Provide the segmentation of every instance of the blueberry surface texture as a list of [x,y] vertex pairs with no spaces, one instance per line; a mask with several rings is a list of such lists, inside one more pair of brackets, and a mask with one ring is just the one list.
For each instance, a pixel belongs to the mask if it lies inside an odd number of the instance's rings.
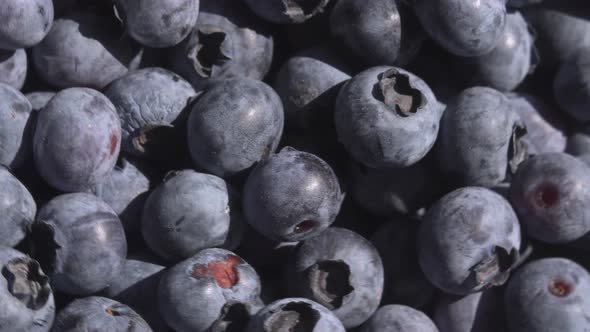
[[54,16],[54,9],[52,0],[5,0],[0,5],[0,22],[3,22],[0,28],[0,49],[9,50],[14,50],[32,47],[41,41],[49,32],[53,22]]
[[500,195],[490,190],[479,187],[464,187],[456,190],[442,197],[427,213],[420,227],[418,238],[418,261],[424,273],[430,282],[447,293],[465,295],[483,290],[490,287],[504,284],[508,278],[512,268],[518,260],[521,243],[521,232],[516,214],[508,202]]
[[121,141],[121,126],[115,108],[108,98],[98,91],[86,88],[69,88],[61,91],[38,113],[33,140],[33,154],[37,169],[46,182],[58,190],[70,192],[86,191],[109,175],[116,163],[119,154]]
[[32,106],[25,96],[20,92],[14,88],[4,83],[0,83],[0,142],[2,148],[0,150],[0,164],[12,169],[17,168],[30,158],[31,152],[31,118]]
[[39,263],[21,252],[11,248],[0,246],[0,267],[1,271],[0,280],[0,332],[49,332],[52,326],[55,314],[55,304],[52,290],[49,284],[49,279],[40,267]]
[[19,90],[23,87],[27,74],[28,65],[27,58],[27,52],[23,49],[19,49],[17,50],[0,50],[0,82],[11,86]]
[[387,331],[396,332],[414,331],[435,332],[439,331],[430,318],[422,312],[407,306],[399,305],[388,305],[380,308],[375,313],[360,329],[361,332],[383,332]]
[[317,236],[300,242],[294,257],[293,265],[287,269],[287,278],[293,278],[289,284],[295,294],[315,301],[330,309],[346,328],[357,327],[367,320],[378,308],[383,291],[384,276],[382,260],[374,246],[366,239],[354,232],[346,229],[333,227],[326,230]]
[[339,319],[329,310],[323,306],[313,301],[303,298],[286,298],[271,303],[259,311],[249,322],[245,331],[250,332],[262,331],[269,332],[296,331],[301,331],[318,332],[323,331],[344,332],[345,329]]
[[289,24],[302,23],[308,20],[314,16],[322,12],[330,1],[331,0],[245,0],[246,3],[253,12],[260,17],[272,23],[285,24]]
[[142,317],[129,307],[116,301],[103,297],[93,296],[75,300],[66,306],[57,316],[52,332],[81,331],[101,331],[124,332],[151,332],[152,330]]
[[344,198],[338,179],[329,165],[314,155],[287,147],[260,164],[250,174],[244,187],[242,205],[246,220],[256,231],[276,241],[299,241],[317,235],[330,226],[334,221]]
[[416,14],[420,20],[424,29],[428,32],[430,36],[450,53],[461,56],[477,56],[490,52],[499,42],[506,24],[506,13],[505,0],[483,0],[479,1],[465,0],[419,0],[411,2]]
[[214,247],[224,247],[232,250],[239,244],[242,228],[241,212],[239,208],[239,198],[232,188],[222,179],[212,175],[197,172],[190,170],[185,170],[169,174],[161,184],[150,194],[145,203],[142,218],[141,230],[146,244],[156,253],[163,258],[172,261],[179,261],[190,257],[203,249]]
[[282,135],[284,123],[284,115],[281,101],[275,91],[263,82],[247,78],[232,78],[215,84],[200,96],[192,108],[188,122],[188,132],[187,136],[190,153],[195,164],[211,173],[223,177],[228,177],[247,170],[257,163],[266,159],[276,150]]
[[394,67],[373,67],[362,72],[344,84],[339,93],[335,106],[335,124],[339,140],[354,159],[372,168],[400,167],[410,166],[421,160],[430,150],[434,144],[439,131],[439,123],[444,109],[437,101],[433,93],[424,81],[406,70]]
[[251,316],[263,306],[259,298],[261,289],[260,280],[255,270],[247,263],[238,256],[231,252],[223,249],[206,249],[201,251],[196,255],[178,264],[166,271],[160,282],[158,292],[158,302],[160,310],[168,325],[178,332],[223,331],[233,331],[244,327]]
[[523,163],[514,177],[510,189],[510,195],[511,201],[522,222],[526,227],[526,231],[529,236],[543,242],[555,244],[572,242],[584,236],[590,229],[590,222],[587,205],[590,183],[590,170],[584,162],[572,156],[562,153],[550,153],[538,155]]
[[0,214],[2,218],[0,222],[0,246],[14,247],[24,239],[28,228],[34,221],[37,209],[36,204],[31,194],[25,186],[7,169],[0,166]]
[[509,100],[502,92],[486,87],[473,87],[463,91],[450,102],[441,121],[441,129],[437,150],[440,168],[458,185],[469,186],[493,186],[503,181],[507,175],[515,172],[518,166],[527,156],[527,150],[521,139],[527,132],[522,121],[511,105]]
[[564,330],[575,331],[582,331],[590,329],[590,323],[587,318],[590,310],[588,293],[590,292],[590,276],[584,268],[570,260],[563,258],[548,258],[531,262],[518,271],[508,284],[505,295],[505,308],[510,331],[560,331]]
[[55,96],[56,92],[46,91],[36,91],[28,93],[24,96],[28,99],[32,107],[32,111],[36,111],[35,112],[39,111],[47,105],[51,99]]
[[199,0],[176,0],[170,1],[148,0],[116,0],[116,4],[120,17],[124,22],[128,34],[142,44],[151,47],[160,48],[173,46],[181,42],[189,33],[196,23],[199,12]]
[[127,244],[123,228],[117,215],[108,205],[93,195],[84,193],[74,193],[57,196],[40,209],[35,222],[31,227],[29,237],[29,245],[31,254],[41,265],[51,279],[51,284],[57,291],[73,295],[88,295],[99,291],[107,287],[110,283],[121,271],[124,265],[127,252]]

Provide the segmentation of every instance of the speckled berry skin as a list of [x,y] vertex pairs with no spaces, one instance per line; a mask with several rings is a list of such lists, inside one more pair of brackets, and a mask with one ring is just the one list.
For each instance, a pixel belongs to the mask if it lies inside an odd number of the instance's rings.
[[279,152],[257,166],[250,174],[244,187],[242,205],[247,222],[258,232],[274,240],[287,242],[298,241],[317,235],[331,225],[334,221],[344,198],[337,177],[329,165],[319,158],[309,153],[298,151],[287,146]]
[[25,161],[31,157],[31,120],[32,106],[24,95],[14,88],[4,83],[0,83],[0,142],[2,148],[0,151],[0,164],[13,169],[17,168],[22,165]]
[[425,332],[438,332],[439,330],[429,317],[424,313],[413,308],[401,305],[388,305],[379,308],[371,318],[361,326],[359,332],[386,332],[384,331],[395,332],[418,331]]
[[14,247],[24,238],[27,230],[34,220],[36,213],[36,204],[31,194],[21,182],[5,168],[0,166],[0,214],[2,218],[0,222],[0,246]]
[[4,22],[0,25],[0,49],[13,50],[32,47],[41,41],[49,32],[53,22],[54,16],[54,8],[51,0],[5,0],[0,3],[0,22]]
[[378,168],[409,166],[419,161],[430,151],[437,137],[443,109],[426,83],[411,73],[397,67],[372,67],[355,76],[342,87],[336,101],[334,118],[339,140],[353,158],[369,167]]
[[112,170],[119,154],[121,138],[121,126],[114,106],[104,95],[95,90],[84,88],[71,88],[60,91],[38,114],[33,141],[33,155],[37,169],[43,178],[53,187],[59,190],[69,192],[86,191],[104,179]]
[[454,191],[442,197],[427,213],[420,227],[417,244],[419,264],[429,281],[447,293],[462,295],[477,292],[489,287],[503,284],[507,279],[513,264],[517,259],[521,244],[521,234],[517,216],[508,202],[502,196],[488,189],[477,187],[465,187]]

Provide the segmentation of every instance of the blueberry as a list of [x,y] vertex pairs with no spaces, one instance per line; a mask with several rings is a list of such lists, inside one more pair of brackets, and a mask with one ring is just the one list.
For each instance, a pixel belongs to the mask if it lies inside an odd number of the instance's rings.
[[[580,49],[590,47],[590,22],[584,17],[579,15],[579,7],[576,7],[575,2],[570,3],[574,4],[573,12],[569,12],[565,10],[560,10],[559,6],[534,6],[527,8],[523,8],[523,14],[536,33],[536,44],[538,47],[543,64],[547,66],[557,64],[561,62],[571,60],[578,56]],[[564,5],[570,2],[563,2]]]
[[57,196],[41,208],[29,234],[32,257],[38,260],[46,273],[50,276],[53,287],[60,292],[73,295],[88,295],[106,288],[122,270],[127,252],[127,245],[123,228],[115,212],[105,203],[93,195],[84,193],[74,193]]
[[110,284],[104,291],[105,296],[130,306],[141,315],[155,331],[168,331],[169,329],[160,314],[156,305],[153,305],[158,302],[157,293],[158,285],[164,270],[163,266],[136,259],[127,259],[124,266],[119,275],[115,277]]
[[526,265],[512,277],[505,292],[505,308],[510,331],[516,332],[549,331],[581,331],[590,330],[590,323],[588,319],[590,312],[590,276],[586,270],[572,261],[562,258],[548,258],[535,261]]
[[394,168],[376,169],[367,167],[361,164],[351,163],[351,171],[349,176],[350,184],[350,192],[353,198],[366,210],[376,215],[386,217],[398,214],[411,214],[424,207],[436,199],[441,191],[441,185],[433,170],[424,163],[420,163],[402,168]]
[[54,17],[54,8],[51,0],[3,0],[0,5],[0,35],[0,49],[13,50],[32,47],[40,42],[47,34],[51,28]]
[[321,331],[342,332],[346,331],[337,317],[326,308],[316,302],[301,298],[285,298],[269,304],[258,312],[250,321],[245,330],[247,332],[256,332],[260,331],[271,332],[295,331],[323,332]]
[[36,205],[31,194],[23,184],[5,168],[0,166],[0,214],[2,217],[0,224],[0,246],[14,247],[24,238],[27,230],[34,220],[36,213]]
[[10,248],[0,246],[0,267],[1,271],[0,282],[0,332],[48,332],[51,328],[55,314],[55,307],[53,294],[49,284],[49,279],[41,269],[38,262],[20,252]]
[[587,211],[588,207],[587,203],[590,198],[590,169],[583,162],[576,158],[563,153],[547,153],[536,156],[521,165],[513,179],[510,190],[511,201],[526,228],[527,235],[543,242],[555,244],[571,242],[580,238],[590,230],[590,215]]
[[265,83],[251,79],[242,77],[224,80],[214,85],[200,96],[193,106],[188,122],[188,143],[191,155],[195,164],[213,174],[223,177],[234,175],[250,168],[256,163],[266,159],[277,148],[283,131],[284,117],[281,101],[276,93]]
[[150,188],[150,180],[148,176],[151,173],[147,166],[138,160],[126,158],[121,160],[121,163],[116,165],[111,174],[98,184],[92,188],[92,192],[98,197],[108,204],[119,216],[126,231],[130,233],[139,232],[141,221],[141,213]]
[[483,292],[474,293],[464,296],[441,294],[435,306],[433,317],[434,321],[441,332],[485,332],[506,331],[504,314],[503,309],[503,299],[502,292],[497,289],[490,289]]
[[493,186],[503,181],[506,177],[507,173],[514,172],[521,161],[526,158],[526,148],[520,139],[526,132],[523,124],[517,113],[513,109],[509,100],[505,95],[493,89],[484,87],[473,87],[462,91],[448,106],[442,119],[438,150],[439,161],[441,169],[460,185]]
[[189,170],[169,174],[163,182],[149,196],[145,203],[142,218],[142,234],[147,245],[161,257],[171,261],[177,261],[191,257],[202,249],[213,247],[223,247],[231,249],[237,247],[241,236],[242,226],[241,214],[238,206],[239,200],[232,188],[221,179],[215,176]]
[[414,9],[424,28],[434,40],[451,53],[460,56],[477,56],[490,52],[499,42],[506,24],[506,15],[505,0],[481,0],[477,1],[465,0],[418,0],[413,2]]
[[4,83],[11,86],[16,89],[20,90],[23,86],[25,82],[28,67],[27,58],[27,52],[23,49],[19,49],[17,50],[0,50],[0,83]]
[[153,159],[165,159],[180,153],[186,153],[186,151],[177,151],[175,146],[182,146],[186,139],[184,135],[186,120],[190,103],[197,94],[190,84],[173,72],[160,68],[147,68],[132,72],[113,82],[104,93],[114,104],[120,119],[122,128],[122,150],[137,156]]
[[116,22],[88,12],[78,12],[55,21],[47,37],[40,43],[33,48],[33,62],[38,73],[43,79],[52,85],[59,88],[78,87],[86,87],[98,89],[102,89],[116,79],[126,74],[129,69],[135,69],[139,64],[141,54],[128,39],[122,38]]
[[299,241],[317,235],[333,223],[342,203],[344,195],[341,191],[338,179],[328,164],[314,155],[287,147],[260,164],[249,175],[243,193],[243,208],[247,222],[258,232],[276,241]]
[[177,0],[171,1],[147,0],[115,0],[117,11],[121,18],[124,22],[127,33],[133,38],[142,44],[151,47],[160,48],[173,46],[181,42],[189,33],[196,23],[199,12],[199,0]]
[[418,229],[418,221],[407,218],[396,218],[385,223],[376,230],[371,238],[372,243],[379,253],[383,263],[384,271],[384,289],[381,304],[400,304],[418,308],[423,308],[430,304],[435,295],[435,289],[425,277],[418,263],[416,244]]
[[590,121],[590,111],[588,111],[590,104],[590,61],[586,59],[590,54],[590,49],[581,53],[579,58],[568,62],[562,63],[555,78],[553,88],[555,99],[563,111],[576,120],[585,122]]
[[140,315],[127,306],[116,301],[102,297],[93,296],[84,298],[76,299],[65,307],[57,316],[52,332],[83,331],[136,332],[151,332],[152,330]]
[[287,278],[292,278],[289,284],[296,295],[311,299],[330,309],[346,328],[352,328],[360,325],[368,319],[377,309],[381,300],[384,284],[384,274],[383,265],[379,254],[373,245],[364,238],[356,233],[346,229],[333,227],[324,231],[319,235],[300,242],[293,260],[293,264],[289,267]]
[[172,69],[184,77],[197,87],[207,84],[210,78],[227,78],[233,76],[245,76],[255,79],[262,79],[270,69],[273,56],[273,39],[270,33],[271,29],[258,20],[253,15],[241,1],[229,0],[200,0],[200,8],[199,17],[196,25],[187,38],[181,43],[172,49],[170,60]]
[[28,100],[32,106],[32,111],[37,112],[44,108],[49,102],[56,94],[55,92],[43,91],[35,91],[37,92],[32,92],[25,95],[25,96]]
[[310,49],[306,49],[297,53],[286,61],[282,66],[275,80],[274,86],[284,105],[286,126],[293,128],[307,129],[322,126],[322,130],[326,128],[325,122],[333,123],[333,108],[334,102],[342,83],[350,78],[351,69],[332,48],[324,47],[315,47]]
[[32,107],[26,97],[14,88],[1,82],[0,85],[0,142],[1,146],[0,153],[0,164],[12,169],[17,168],[30,158],[31,150],[31,134],[30,119]]
[[41,175],[51,186],[63,191],[85,191],[103,180],[112,170],[117,160],[120,148],[121,134],[121,126],[113,104],[102,94],[95,90],[84,88],[71,88],[60,91],[38,114],[33,141],[33,153],[37,169]]
[[426,83],[411,73],[395,67],[373,67],[362,72],[344,84],[339,93],[335,107],[335,121],[338,137],[353,158],[369,167],[377,168],[409,166],[421,160],[433,146],[438,133],[439,123],[443,109]]
[[372,0],[368,1],[358,0],[340,0],[336,4],[330,15],[330,26],[332,34],[356,55],[367,63],[374,65],[406,65],[418,52],[426,36],[410,7],[400,0]]
[[359,332],[404,332],[409,331],[432,332],[437,332],[439,331],[435,325],[426,314],[413,308],[401,305],[388,305],[380,308],[375,313],[360,329]]
[[281,24],[285,24],[302,23],[321,13],[328,4],[330,0],[245,0],[246,3],[255,14],[264,19],[270,22]]
[[253,268],[239,257],[231,252],[223,249],[206,249],[201,251],[196,255],[172,267],[163,275],[159,285],[158,300],[160,311],[169,325],[177,332],[226,331],[232,331],[244,326],[251,315],[260,309],[260,280]]
[[534,46],[534,36],[522,15],[517,12],[507,14],[506,21],[506,26],[499,40],[494,48],[489,52],[477,57],[471,58],[455,58],[455,65],[458,71],[466,80],[469,86],[486,86],[503,91],[510,91],[516,88],[525,78],[529,74],[534,70],[539,61],[537,52]]
[[526,94],[520,94],[509,94],[508,96],[513,108],[518,114],[527,129],[527,134],[521,138],[527,148],[528,153],[532,155],[543,153],[556,152],[564,152],[566,145],[566,129],[565,122],[559,113],[555,112],[545,101],[535,96]]
[[425,275],[434,285],[448,293],[462,295],[480,291],[492,286],[502,285],[506,281],[513,266],[517,262],[521,243],[521,234],[517,217],[511,206],[503,197],[488,189],[476,187],[465,187],[454,191],[442,197],[427,213],[420,227],[418,238],[418,261]]

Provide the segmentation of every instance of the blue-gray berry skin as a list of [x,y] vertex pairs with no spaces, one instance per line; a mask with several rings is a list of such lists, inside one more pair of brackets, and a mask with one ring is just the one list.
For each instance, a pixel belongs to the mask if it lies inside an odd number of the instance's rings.
[[43,91],[37,91],[29,93],[28,92],[25,96],[28,100],[32,107],[32,111],[37,112],[44,108],[49,102],[56,94],[55,92]]
[[529,263],[517,272],[509,282],[505,295],[505,310],[510,332],[522,332],[545,331],[549,332],[568,331],[590,331],[590,322],[588,318],[590,314],[590,276],[584,268],[570,260],[563,258],[546,258]]
[[31,130],[30,119],[32,110],[32,106],[24,95],[14,88],[6,84],[0,83],[0,144],[2,148],[0,151],[0,164],[12,169],[17,168],[30,158],[31,150]]
[[410,307],[402,305],[389,305],[379,308],[371,318],[360,327],[359,332],[405,332],[409,331],[432,332],[439,332],[438,328],[426,314]]
[[160,280],[165,268],[160,265],[136,259],[127,259],[123,268],[119,275],[112,280],[108,288],[104,289],[104,295],[109,298],[113,299],[129,306],[142,316],[148,322],[152,329],[159,332],[170,331],[160,314],[157,305],[157,291]]
[[199,0],[176,0],[170,1],[148,0],[117,0],[115,3],[117,7],[117,11],[124,23],[128,34],[137,41],[146,46],[157,48],[171,47],[181,42],[190,32],[196,23],[199,12]]
[[222,249],[204,249],[196,255],[176,265],[165,272],[159,284],[158,293],[158,304],[161,313],[170,327],[179,332],[230,331],[234,328],[243,328],[251,315],[258,311],[261,305],[260,296],[260,280],[254,269],[247,263],[232,252]]
[[127,233],[139,233],[141,222],[141,212],[150,189],[150,171],[147,165],[138,160],[126,158],[121,160],[121,163],[116,165],[111,173],[102,181],[92,188],[92,192],[98,197],[108,204],[119,216]]
[[330,309],[346,328],[357,327],[367,320],[377,309],[380,303],[384,285],[384,273],[382,261],[375,247],[367,240],[355,232],[341,228],[332,227],[327,229],[318,235],[300,242],[291,265],[287,271],[287,278],[292,278],[289,284],[295,295],[311,299]]
[[437,198],[442,191],[442,183],[433,169],[423,162],[408,167],[376,169],[367,167],[359,163],[351,163],[349,176],[350,182],[349,191],[353,198],[365,209],[375,215],[387,217],[402,214],[411,214],[431,203]]
[[553,90],[555,99],[563,111],[571,117],[578,121],[585,122],[590,121],[590,62],[587,58],[590,54],[590,48],[581,52],[578,58],[561,64],[555,78],[553,85]]
[[571,134],[568,138],[565,152],[572,155],[576,156],[580,156],[590,154],[590,126],[585,126],[585,127]]
[[527,129],[527,134],[521,138],[526,147],[529,154],[534,155],[542,153],[559,152],[563,152],[566,147],[566,127],[564,119],[541,98],[526,94],[517,93],[507,95],[513,108],[518,114]]
[[[536,46],[538,47],[543,65],[554,65],[574,59],[578,54],[581,49],[590,47],[590,22],[582,15],[577,14],[578,8],[574,8],[573,12],[564,11],[554,6],[534,6],[527,8],[523,8],[522,12],[527,22],[531,24],[536,34]],[[562,2],[563,5],[570,2]]]
[[87,87],[101,90],[116,79],[124,75],[131,69],[135,69],[139,64],[141,54],[136,46],[126,38],[122,38],[117,22],[89,12],[77,12],[56,20],[46,38],[33,48],[33,62],[38,74],[51,85],[59,88],[78,87]]
[[323,12],[324,9],[328,4],[330,0],[296,0],[292,1],[288,0],[244,0],[249,7],[256,15],[265,20],[273,23],[282,24],[297,24],[302,23]]
[[491,190],[478,187],[464,187],[456,190],[442,197],[427,213],[420,227],[418,238],[418,261],[425,275],[434,285],[448,293],[462,295],[477,292],[492,286],[502,285],[508,278],[513,265],[518,259],[521,242],[520,228],[516,214],[506,199]]
[[460,296],[445,294],[441,294],[434,308],[433,320],[441,332],[487,332],[506,331],[502,289],[490,289],[485,291],[471,294],[464,296]]
[[52,0],[5,0],[0,3],[0,33],[0,49],[13,50],[32,47],[40,42],[47,34],[50,30],[54,17],[54,9]]
[[51,279],[52,285],[59,292],[74,295],[89,295],[106,288],[110,283],[122,270],[127,252],[127,244],[123,227],[117,215],[109,206],[94,195],[83,193],[74,193],[57,196],[41,208],[31,229],[29,237],[32,256],[38,260]]
[[141,230],[146,244],[161,257],[170,261],[179,261],[190,257],[204,249],[214,247],[223,247],[232,249],[238,246],[241,237],[242,225],[241,212],[238,205],[239,199],[231,187],[222,179],[212,175],[197,172],[190,170],[185,170],[169,174],[161,185],[155,188],[146,201],[143,209]]
[[473,87],[462,91],[454,100],[449,103],[441,122],[441,129],[437,149],[440,167],[454,181],[459,185],[492,186],[499,184],[506,178],[507,171],[514,172],[521,161],[526,158],[526,148],[520,139],[526,132],[523,124],[518,115],[513,109],[509,100],[504,94],[493,89],[485,87]]
[[227,78],[233,76],[244,76],[256,79],[262,79],[270,69],[273,57],[273,39],[271,33],[271,29],[252,14],[242,1],[228,0],[200,0],[200,10],[197,24],[186,39],[172,49],[170,57],[170,67],[188,80],[196,87],[204,86],[213,78]]
[[79,298],[70,303],[62,310],[58,314],[51,332],[88,331],[132,332],[151,332],[152,330],[142,317],[129,307],[116,301],[103,297],[93,296],[91,297]]
[[294,331],[323,332],[323,331],[338,332],[344,332],[345,329],[340,321],[333,313],[323,306],[313,301],[303,298],[285,298],[271,303],[262,309],[254,316],[250,320],[245,330],[247,332],[253,332],[264,331],[271,332]]
[[247,170],[257,163],[268,158],[276,150],[282,135],[284,123],[284,115],[281,101],[275,91],[263,82],[243,77],[237,77],[218,82],[200,96],[193,106],[188,121],[188,143],[191,156],[195,164],[213,174],[223,177],[228,177]]
[[[186,139],[184,135],[187,113],[191,102],[196,95],[195,91],[189,83],[173,72],[160,68],[146,68],[137,71],[133,71],[112,83],[104,93],[114,104],[120,119],[122,128],[122,150],[137,156],[152,159],[161,158],[160,154],[173,155],[169,151],[176,151],[178,146],[182,146]],[[187,153],[184,150],[178,153]]]
[[483,0],[479,1],[463,0],[419,0],[413,2],[414,9],[424,28],[430,36],[449,52],[459,56],[477,56],[490,52],[500,40],[506,24],[506,13],[505,0]]
[[23,240],[27,230],[34,220],[37,208],[34,200],[31,194],[21,182],[5,168],[0,166],[0,214],[2,217],[0,223],[0,246],[13,247]]
[[33,142],[33,154],[37,170],[47,183],[59,190],[68,192],[87,191],[100,182],[110,174],[116,162],[120,151],[121,133],[121,126],[115,108],[108,98],[98,91],[86,88],[71,88],[60,91],[37,116]]
[[577,158],[563,153],[549,153],[537,155],[520,166],[512,181],[510,192],[511,201],[521,220],[526,227],[526,231],[529,236],[540,241],[553,244],[561,244],[574,241],[585,235],[590,229],[590,216],[588,204],[590,197],[590,168]]
[[439,130],[439,123],[443,109],[426,83],[411,73],[400,68],[383,66],[368,69],[355,76],[341,87],[335,106],[335,122],[338,138],[353,158],[369,167],[377,168],[409,166],[421,160],[433,146]]
[[502,91],[512,91],[523,81],[528,74],[532,72],[539,61],[537,52],[534,46],[534,37],[522,15],[518,12],[507,14],[506,21],[506,26],[499,40],[494,48],[489,52],[477,57],[469,58],[456,58],[454,65],[464,78],[469,86],[487,86]]
[[356,55],[367,63],[373,65],[396,65],[405,66],[418,52],[426,36],[410,7],[401,0],[372,0],[368,1],[358,0],[339,0],[331,11],[330,20],[330,28],[332,35],[342,43]]
[[0,246],[0,267],[1,271],[0,278],[0,332],[48,332],[51,328],[55,314],[55,307],[53,293],[49,285],[49,280],[37,262],[24,254],[11,248]]
[[19,91],[23,87],[27,74],[28,65],[27,60],[27,52],[23,49],[18,49],[16,50],[0,50],[0,83],[4,83],[11,86]]
[[289,242],[298,241],[317,235],[330,226],[334,221],[340,209],[344,196],[342,192],[336,175],[328,164],[314,155],[287,147],[257,166],[250,174],[244,188],[242,206],[247,221],[256,231],[273,240]]
[[371,237],[371,241],[379,253],[384,266],[384,289],[381,304],[398,304],[405,305],[420,309],[429,306],[435,294],[435,288],[426,278],[418,263],[416,243],[419,224],[417,220],[406,218],[397,218],[393,220],[389,220],[376,230]]
[[[341,56],[331,48],[318,46],[298,52],[283,64],[274,82],[273,86],[284,104],[286,127],[306,129],[324,125],[321,129],[325,131],[325,122],[333,123],[333,106],[340,87],[343,82],[351,78],[350,74],[352,71],[348,65],[342,61]],[[327,122],[323,118],[328,118]]]

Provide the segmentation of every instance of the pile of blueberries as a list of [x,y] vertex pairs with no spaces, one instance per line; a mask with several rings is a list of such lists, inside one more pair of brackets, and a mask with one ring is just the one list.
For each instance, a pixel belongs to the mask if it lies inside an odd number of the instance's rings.
[[590,6],[583,0],[0,0],[0,332],[145,332],[505,332],[590,332],[590,140]]

